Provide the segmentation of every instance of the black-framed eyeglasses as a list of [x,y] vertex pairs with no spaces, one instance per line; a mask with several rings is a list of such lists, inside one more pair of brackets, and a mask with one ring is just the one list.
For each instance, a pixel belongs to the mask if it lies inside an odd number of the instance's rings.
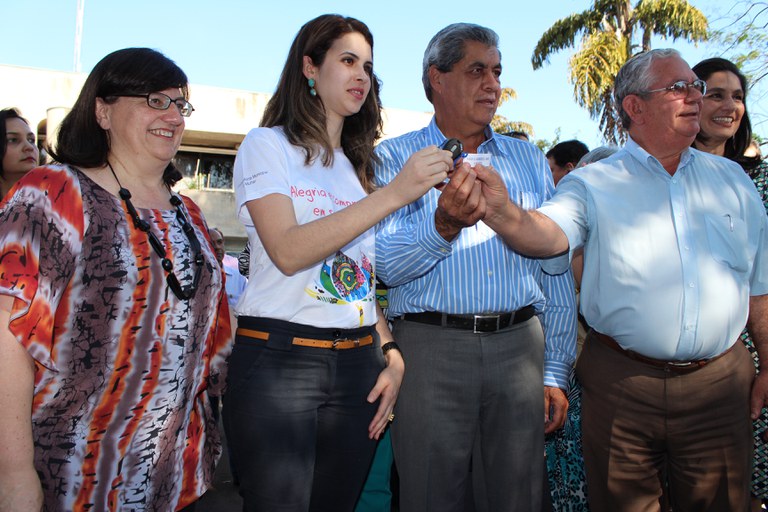
[[675,97],[687,97],[691,88],[698,90],[703,95],[706,93],[707,87],[705,80],[697,79],[691,82],[687,82],[683,80],[674,83],[667,87],[639,92],[638,94],[643,95],[658,92],[668,91],[672,92]]
[[183,98],[180,97],[175,99],[163,93],[157,92],[145,94],[118,94],[113,96],[122,97],[132,97],[145,98],[149,107],[158,110],[167,110],[171,104],[175,104],[183,117],[189,117],[195,109],[193,107],[190,103]]

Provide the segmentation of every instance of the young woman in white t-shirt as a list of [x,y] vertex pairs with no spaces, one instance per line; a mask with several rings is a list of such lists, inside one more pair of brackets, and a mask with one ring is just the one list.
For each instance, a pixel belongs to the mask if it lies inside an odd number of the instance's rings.
[[389,186],[373,189],[373,146],[381,131],[379,83],[373,71],[372,37],[366,25],[356,19],[326,14],[306,23],[296,35],[275,93],[267,106],[260,126],[249,133],[239,149],[234,170],[238,214],[247,231],[251,248],[249,283],[236,308],[239,326],[230,363],[224,415],[234,466],[246,510],[283,511],[351,511],[364,482],[377,440],[391,416],[404,371],[403,361],[377,305],[375,295],[374,226],[387,215],[418,198],[445,179],[452,164],[449,152],[431,146],[415,153]]

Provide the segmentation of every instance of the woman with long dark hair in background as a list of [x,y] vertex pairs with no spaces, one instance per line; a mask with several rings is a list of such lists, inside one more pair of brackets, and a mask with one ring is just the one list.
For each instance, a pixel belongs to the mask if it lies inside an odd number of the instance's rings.
[[[740,164],[744,170],[752,179],[768,212],[768,164],[758,156],[749,156],[745,154],[752,141],[752,131],[746,104],[748,88],[747,79],[734,63],[722,58],[711,58],[700,62],[692,68],[698,77],[707,82],[707,91],[704,96],[701,114],[701,129],[693,145],[696,149],[725,157]],[[768,503],[768,443],[764,440],[768,429],[768,411],[764,408],[758,418],[753,418],[754,426],[754,447],[753,474],[751,490],[752,496],[752,511],[762,511],[762,503]],[[749,332],[745,329],[741,335],[742,340],[751,352],[757,369],[759,369],[759,362],[754,344]]]
[[36,137],[27,120],[22,117],[15,108],[7,108],[0,111],[0,200],[5,196],[13,185],[25,174],[39,164],[39,151],[35,141]]

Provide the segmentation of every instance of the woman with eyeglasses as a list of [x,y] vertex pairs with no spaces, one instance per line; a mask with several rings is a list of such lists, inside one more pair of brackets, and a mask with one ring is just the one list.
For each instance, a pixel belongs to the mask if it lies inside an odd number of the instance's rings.
[[[707,91],[704,97],[701,112],[701,129],[693,145],[696,149],[725,157],[740,164],[744,170],[752,179],[760,195],[768,213],[768,164],[758,156],[747,156],[748,149],[752,141],[752,129],[746,105],[746,97],[748,89],[747,79],[734,63],[722,58],[710,58],[700,62],[692,68],[698,77],[707,82]],[[763,502],[768,504],[768,444],[764,437],[768,429],[768,412],[764,408],[758,418],[753,418],[754,445],[753,460],[753,472],[751,488],[753,511],[761,511]],[[752,355],[757,369],[759,370],[759,362],[756,349],[750,333],[745,329],[740,336]]]
[[15,183],[25,174],[39,164],[39,151],[35,141],[35,134],[30,127],[28,121],[21,116],[15,108],[0,109],[0,200],[4,197]]
[[170,188],[181,176],[171,163],[180,144],[186,116],[191,114],[185,73],[169,59],[152,49],[128,48],[107,55],[91,71],[72,110],[62,122],[53,156],[60,164],[33,169],[20,180],[0,208],[0,411],[0,510],[142,510],[165,511],[189,510],[209,486],[221,448],[208,397],[223,386],[221,370],[230,339],[229,317],[221,270],[217,265],[200,210],[189,199],[176,195]]
[[405,366],[382,315],[377,310],[375,292],[374,226],[387,215],[418,198],[444,179],[452,165],[450,153],[433,146],[415,152],[389,186],[373,190],[373,146],[381,131],[379,83],[373,71],[373,39],[367,26],[356,19],[325,14],[304,24],[294,40],[276,90],[266,108],[260,127],[249,132],[237,154],[234,171],[238,216],[248,232],[251,251],[249,283],[237,306],[238,329],[229,363],[227,393],[224,400],[224,417],[245,511],[351,511],[363,485],[379,437],[389,422]]

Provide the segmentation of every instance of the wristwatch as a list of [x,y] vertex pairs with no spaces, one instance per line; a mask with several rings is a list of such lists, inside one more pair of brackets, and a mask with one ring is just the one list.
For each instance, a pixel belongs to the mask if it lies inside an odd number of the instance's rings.
[[395,341],[390,341],[386,343],[384,343],[381,347],[382,352],[385,356],[390,350],[397,350],[397,351],[402,353],[399,347]]

